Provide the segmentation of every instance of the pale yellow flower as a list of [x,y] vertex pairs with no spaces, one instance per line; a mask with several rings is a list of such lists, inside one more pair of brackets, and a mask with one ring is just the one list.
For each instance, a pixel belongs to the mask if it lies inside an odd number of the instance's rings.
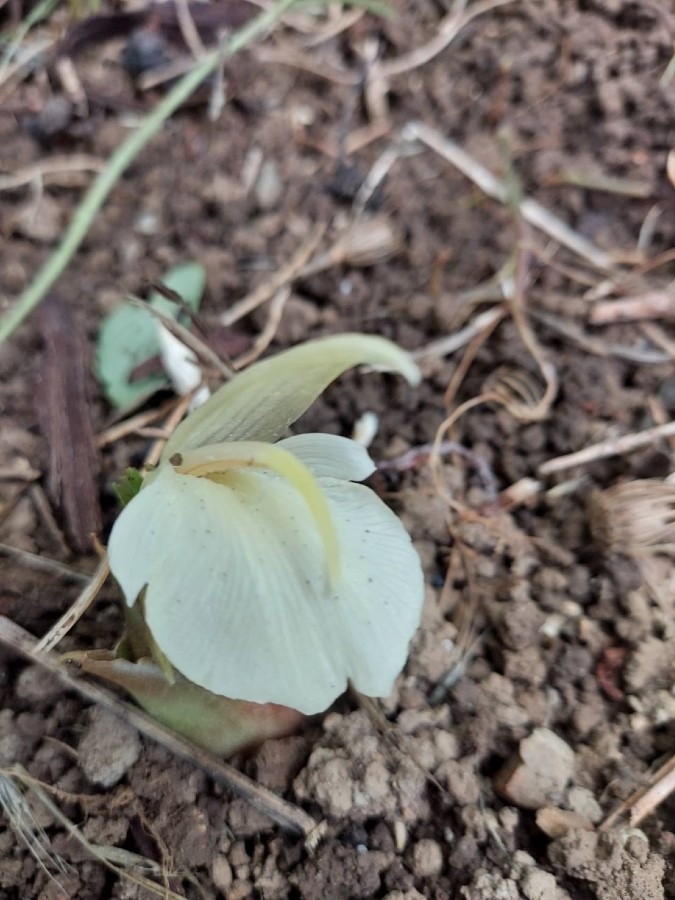
[[167,445],[160,464],[116,521],[109,543],[110,565],[131,607],[143,592],[144,616],[160,655],[188,680],[218,695],[261,704],[276,703],[310,714],[325,710],[350,682],[369,696],[387,696],[406,661],[409,640],[419,624],[423,595],[423,580],[419,559],[400,521],[371,490],[359,483],[375,469],[365,449],[347,438],[313,433],[280,439],[330,382],[348,368],[361,364],[397,372],[415,384],[420,376],[410,357],[390,342],[376,337],[347,334],[309,342],[251,367],[226,384],[178,428]]

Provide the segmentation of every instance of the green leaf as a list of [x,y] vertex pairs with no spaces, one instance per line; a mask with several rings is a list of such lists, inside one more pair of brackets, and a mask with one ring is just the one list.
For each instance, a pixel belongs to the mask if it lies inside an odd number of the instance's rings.
[[420,383],[420,373],[411,356],[386,339],[369,335],[347,333],[309,341],[252,365],[223,386],[178,426],[167,443],[161,458],[165,462],[174,454],[209,444],[240,440],[275,441],[303,414],[330,383],[349,368],[364,364],[400,374],[414,385]]
[[143,482],[143,477],[140,471],[132,467],[127,468],[124,476],[118,481],[113,484],[113,490],[122,506],[126,506],[140,490]]
[[[159,354],[160,350],[157,334],[156,321],[147,310],[123,303],[105,318],[99,332],[96,357],[96,373],[111,404],[118,408],[128,408],[138,405],[158,390],[170,384],[168,378],[162,374],[154,374],[132,381],[132,376],[136,368]],[[204,267],[197,263],[188,263],[176,267],[168,272],[162,280],[163,285],[181,296],[187,307],[194,311],[198,310],[206,280]],[[167,315],[178,318],[181,312],[180,306],[155,291],[149,298],[150,305]]]

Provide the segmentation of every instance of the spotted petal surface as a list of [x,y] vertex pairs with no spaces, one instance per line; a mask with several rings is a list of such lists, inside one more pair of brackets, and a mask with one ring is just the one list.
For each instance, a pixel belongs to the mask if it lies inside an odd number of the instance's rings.
[[166,465],[152,482],[122,512],[112,532],[109,549],[111,567],[131,606],[145,585],[145,620],[166,657],[188,679],[217,694],[259,703],[274,702],[311,714],[325,710],[351,681],[357,689],[372,696],[385,696],[405,663],[409,641],[419,621],[424,587],[419,560],[399,520],[368,488],[316,472],[335,524],[343,563],[339,581],[333,585],[327,577],[324,548],[302,496],[292,485],[271,470],[237,470],[217,481],[178,473]]

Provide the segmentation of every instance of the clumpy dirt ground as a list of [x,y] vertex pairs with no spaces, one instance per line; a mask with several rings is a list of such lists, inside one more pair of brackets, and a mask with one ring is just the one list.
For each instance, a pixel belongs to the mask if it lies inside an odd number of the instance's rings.
[[[665,479],[673,469],[673,444],[655,439],[638,450],[542,476],[538,468],[552,458],[668,421],[675,407],[672,295],[675,194],[666,170],[675,108],[675,81],[668,77],[675,27],[669,3],[609,0],[515,0],[474,18],[440,54],[363,91],[358,81],[373,47],[387,63],[434,39],[451,4],[436,0],[395,0],[391,21],[365,16],[331,37],[327,25],[277,30],[273,53],[246,52],[227,65],[227,103],[214,123],[199,101],[177,112],[119,182],[57,287],[82,336],[80,351],[90,355],[101,318],[129,292],[141,293],[175,263],[195,259],[208,271],[203,322],[234,357],[249,348],[268,323],[267,305],[223,332],[217,317],[281,268],[318,227],[326,226],[325,250],[351,219],[354,197],[371,167],[410,120],[419,120],[461,145],[473,159],[514,183],[625,268],[611,276],[514,217],[513,208],[487,199],[472,181],[429,149],[396,160],[366,209],[400,235],[395,254],[380,262],[355,257],[294,283],[271,345],[273,351],[310,337],[352,329],[386,335],[414,352],[477,321],[475,317],[514,297],[495,329],[474,328],[469,351],[421,354],[424,382],[418,391],[378,375],[349,374],[302,419],[302,428],[348,434],[364,410],[381,417],[371,454],[384,465],[374,484],[401,515],[423,557],[427,588],[423,621],[393,695],[382,702],[384,730],[349,696],[296,735],[268,743],[234,765],[326,825],[311,847],[127,726],[62,687],[52,676],[0,647],[0,763],[22,764],[90,843],[154,861],[176,894],[192,898],[552,900],[655,900],[675,895],[675,801],[667,799],[634,829],[625,817],[601,829],[600,824],[672,754],[675,734],[675,574],[668,557],[648,554],[637,564],[638,512],[597,491],[637,479]],[[106,158],[160,94],[136,89],[119,62],[125,36],[81,46],[74,62],[88,102],[54,120],[64,89],[40,56],[27,78],[5,83],[0,115],[1,165],[6,172],[59,159]],[[90,575],[97,560],[74,551],[62,504],[49,503],[51,454],[36,399],[44,395],[44,321],[33,315],[0,350],[0,540]],[[30,793],[27,800],[67,871],[49,876],[0,818],[0,896],[9,900],[148,898],[152,893],[106,868],[66,830],[63,821]],[[0,287],[7,308],[47,258],[92,175],[60,171],[2,193]],[[39,637],[74,600],[82,584],[3,550],[0,612]],[[466,410],[449,436],[463,449],[445,457],[435,479],[423,456],[404,453],[432,441],[448,410],[471,398],[515,370],[530,409],[543,394],[542,360],[559,385],[545,417],[530,422],[511,396]],[[101,449],[96,486],[104,541],[117,509],[110,486],[128,464],[141,461],[151,438],[134,435]],[[111,583],[59,650],[112,646],[121,633],[120,592]],[[625,323],[593,324],[607,300],[642,297],[643,316]],[[91,377],[89,416],[97,435],[112,421],[101,389]],[[34,34],[57,38],[68,22],[62,10]],[[643,308],[656,293],[666,298],[645,317]],[[258,158],[263,167],[247,188],[246,174]]]

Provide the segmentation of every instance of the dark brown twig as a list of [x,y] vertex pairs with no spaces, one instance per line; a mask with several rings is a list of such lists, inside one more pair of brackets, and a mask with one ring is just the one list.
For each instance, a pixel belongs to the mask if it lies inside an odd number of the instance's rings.
[[40,311],[39,321],[44,342],[44,351],[41,375],[36,392],[36,402],[41,431],[49,447],[47,490],[51,500],[62,509],[67,533],[74,548],[81,553],[91,551],[92,535],[99,533],[101,525],[98,484],[99,463],[86,388],[90,368],[86,346],[69,305],[52,293],[47,296]]
[[138,730],[146,737],[160,744],[178,757],[193,763],[215,781],[222,784],[288,831],[306,837],[316,830],[317,824],[307,813],[287,802],[269,790],[257,784],[236,769],[166,728],[144,713],[126,703],[104,688],[79,678],[70,673],[54,654],[36,652],[36,642],[34,637],[4,616],[0,616],[0,642],[10,649],[47,669],[66,687],[75,691],[87,700],[105,707]]

